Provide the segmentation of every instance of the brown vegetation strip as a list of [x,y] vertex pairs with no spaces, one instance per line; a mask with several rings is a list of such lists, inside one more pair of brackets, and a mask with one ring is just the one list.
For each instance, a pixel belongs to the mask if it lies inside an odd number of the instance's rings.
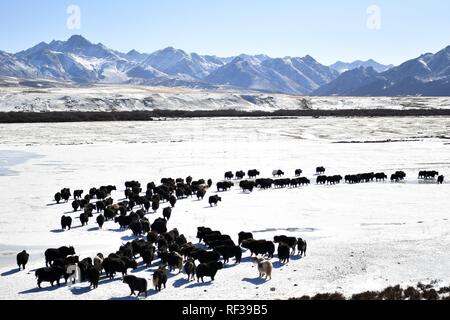
[[76,111],[58,112],[0,112],[0,123],[28,123],[51,122],[90,122],[113,121],[150,121],[156,118],[191,118],[214,117],[269,117],[273,118],[280,117],[379,117],[420,117],[443,116],[450,116],[450,109],[411,109],[403,110],[381,109],[371,109],[365,110],[357,109],[349,109],[347,110],[278,110],[273,112],[259,111],[213,110],[197,110],[193,111],[171,110],[136,111],[124,112],[80,112]]

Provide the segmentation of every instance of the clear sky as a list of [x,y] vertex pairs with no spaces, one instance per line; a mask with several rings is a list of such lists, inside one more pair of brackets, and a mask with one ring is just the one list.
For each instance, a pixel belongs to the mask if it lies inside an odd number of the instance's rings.
[[[263,53],[273,57],[311,55],[321,63],[330,64],[338,60],[349,61],[372,58],[380,62],[397,64],[426,52],[435,52],[450,45],[450,1],[443,0],[285,0],[73,0],[0,0],[0,50],[15,52],[28,48],[42,41],[65,40],[73,34],[80,34],[95,43],[101,42],[107,46],[124,52],[134,49],[143,52],[150,52],[170,46],[202,54],[212,54],[220,56],[231,56],[243,53],[254,54]],[[69,29],[66,24],[69,17],[67,10],[69,5],[77,5],[80,9],[80,29]],[[367,10],[372,5],[377,5],[377,10]]]

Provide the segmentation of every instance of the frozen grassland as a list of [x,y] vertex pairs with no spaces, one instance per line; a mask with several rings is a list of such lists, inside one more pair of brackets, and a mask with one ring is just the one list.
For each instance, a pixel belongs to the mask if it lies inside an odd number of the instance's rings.
[[[302,259],[295,257],[286,265],[280,265],[275,255],[272,281],[261,280],[246,251],[240,266],[232,263],[219,272],[214,282],[188,283],[184,274],[171,274],[166,291],[157,294],[151,287],[151,275],[157,264],[150,268],[140,267],[131,273],[149,280],[149,299],[278,299],[338,291],[348,295],[367,290],[379,290],[391,285],[414,285],[418,282],[439,281],[438,285],[448,285],[450,281],[450,225],[449,221],[450,195],[449,184],[438,185],[434,182],[418,182],[418,170],[437,170],[450,177],[450,149],[448,131],[450,118],[386,118],[366,119],[303,118],[299,119],[200,119],[146,122],[0,125],[1,193],[2,212],[0,216],[0,299],[126,299],[130,291],[118,275],[114,281],[102,279],[98,289],[90,290],[87,282],[73,287],[51,288],[46,282],[41,290],[37,288],[33,270],[45,265],[43,253],[46,248],[72,244],[81,258],[92,257],[99,252],[106,254],[116,251],[122,243],[133,239],[130,231],[119,232],[118,225],[108,221],[102,230],[98,230],[94,217],[87,227],[80,227],[79,213],[70,213],[74,219],[72,231],[60,232],[60,216],[71,211],[71,204],[54,205],[53,194],[64,187],[87,190],[93,186],[116,184],[119,190],[111,195],[116,201],[123,198],[124,181],[136,179],[145,184],[166,177],[212,178],[214,182],[222,179],[225,171],[259,169],[264,177],[269,177],[273,169],[283,169],[290,177],[296,168],[302,168],[306,176],[312,179],[316,166],[325,165],[328,174],[348,174],[383,171],[388,174],[402,169],[408,174],[404,183],[381,182],[355,185],[319,186],[314,184],[297,189],[257,190],[250,194],[243,193],[237,188],[221,194],[223,201],[215,208],[209,208],[207,197],[217,192],[213,187],[202,202],[193,198],[178,201],[168,225],[169,229],[177,227],[194,244],[197,226],[208,226],[231,235],[237,242],[237,232],[252,231],[257,238],[271,239],[278,234],[301,237],[308,241],[308,255]],[[30,253],[30,261],[26,271],[16,271],[15,254],[24,249]],[[158,212],[147,216],[152,221],[162,214]]]

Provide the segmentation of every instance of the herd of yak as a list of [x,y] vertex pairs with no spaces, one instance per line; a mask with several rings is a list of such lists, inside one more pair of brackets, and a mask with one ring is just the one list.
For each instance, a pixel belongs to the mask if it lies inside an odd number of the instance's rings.
[[[243,251],[249,251],[260,275],[272,279],[272,260],[276,250],[280,263],[287,263],[292,255],[306,256],[307,243],[303,239],[284,235],[275,236],[273,240],[255,239],[251,232],[239,232],[237,244],[230,235],[205,227],[198,227],[197,233],[198,243],[188,242],[185,236],[175,228],[169,231],[167,225],[178,200],[193,196],[202,200],[213,183],[211,179],[194,181],[190,176],[185,179],[164,178],[158,185],[153,182],[147,183],[145,192],[138,181],[125,181],[124,200],[115,203],[110,194],[118,188],[112,185],[91,188],[85,195],[83,190],[74,190],[72,205],[74,212],[81,210],[79,218],[82,225],[86,225],[95,216],[100,230],[106,221],[114,221],[123,230],[131,229],[136,239],[123,245],[115,252],[105,255],[99,252],[94,258],[88,257],[80,260],[73,247],[50,248],[44,252],[46,266],[35,271],[38,287],[43,282],[50,282],[52,286],[63,278],[66,283],[76,279],[89,282],[91,287],[97,288],[102,274],[107,278],[113,279],[117,272],[122,275],[123,282],[129,286],[132,293],[147,295],[147,280],[127,273],[129,269],[136,269],[140,263],[145,267],[149,267],[156,263],[158,268],[154,271],[152,279],[154,288],[159,291],[166,286],[169,271],[185,272],[189,280],[204,281],[204,277],[210,277],[212,282],[217,274],[232,258],[240,264]],[[273,178],[257,178],[261,173],[257,170],[250,170],[246,173],[250,180],[244,180],[245,172],[225,172],[225,180],[217,183],[217,191],[227,191],[234,185],[233,178],[240,180],[239,185],[242,190],[252,192],[254,188],[266,189],[273,188],[296,187],[310,184],[310,180],[301,176],[303,171],[297,168],[294,179],[282,178],[285,173],[281,170],[272,171]],[[325,167],[317,167],[316,172],[316,184],[338,184],[343,180],[349,184],[375,181],[384,181],[388,176],[384,173],[367,173],[347,175],[343,178],[339,175],[325,176]],[[72,196],[70,188],[64,188],[54,196],[56,203],[69,202]],[[444,181],[444,177],[435,171],[420,171],[419,179],[437,179],[441,185]],[[30,255],[24,250],[17,255],[17,265],[24,270]],[[151,208],[155,214],[163,203],[167,203],[162,210],[162,216],[151,222],[146,217]],[[64,214],[61,218],[61,228],[71,230],[72,218]],[[398,171],[391,176],[391,182],[398,182],[405,179],[406,173]],[[217,195],[211,195],[208,200],[210,206],[216,206],[222,199]]]

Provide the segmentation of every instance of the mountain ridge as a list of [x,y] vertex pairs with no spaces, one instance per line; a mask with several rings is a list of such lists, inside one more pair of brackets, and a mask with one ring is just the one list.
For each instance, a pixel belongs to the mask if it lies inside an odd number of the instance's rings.
[[237,56],[224,58],[211,55],[202,55],[195,53],[188,53],[183,50],[169,47],[150,53],[143,53],[133,49],[125,53],[111,49],[100,43],[95,44],[80,35],[73,35],[67,41],[55,40],[48,43],[42,42],[28,49],[15,53],[0,52],[0,76],[15,77],[29,79],[43,78],[59,81],[72,81],[78,83],[97,83],[181,86],[196,88],[232,87],[251,90],[298,95],[343,95],[347,94],[368,95],[421,95],[431,92],[438,95],[450,95],[447,85],[450,77],[450,45],[436,54],[427,53],[396,66],[381,64],[371,59],[364,61],[357,60],[351,63],[337,62],[330,66],[323,65],[309,55],[302,57],[293,57],[273,58],[263,54],[255,55],[241,54]]

